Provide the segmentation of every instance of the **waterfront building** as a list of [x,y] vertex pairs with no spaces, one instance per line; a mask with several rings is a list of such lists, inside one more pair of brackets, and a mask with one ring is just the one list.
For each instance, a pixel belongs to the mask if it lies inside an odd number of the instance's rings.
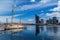
[[39,25],[41,25],[41,20],[39,20]]
[[41,19],[41,25],[44,25],[44,19]]
[[37,25],[39,22],[39,16],[37,15],[35,15],[35,20]]
[[39,34],[39,16],[37,15],[35,15],[36,27],[36,32],[35,33],[36,35]]
[[57,17],[53,17],[53,24],[58,24],[58,20]]
[[49,18],[49,24],[52,24],[53,23],[52,19]]
[[49,20],[46,20],[46,25],[50,24],[49,23]]

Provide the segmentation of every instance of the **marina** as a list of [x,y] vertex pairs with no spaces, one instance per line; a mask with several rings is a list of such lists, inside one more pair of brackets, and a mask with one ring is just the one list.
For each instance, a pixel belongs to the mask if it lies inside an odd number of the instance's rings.
[[[27,26],[26,24],[27,29],[21,30],[23,31],[17,30],[15,28],[15,32],[14,30],[10,31],[12,30],[1,31],[3,32],[0,31],[1,33],[0,34],[0,40],[1,40],[1,39],[4,40],[8,40],[6,39],[11,40],[38,40],[36,39],[40,40],[44,40],[42,39],[47,40],[60,40],[59,36],[60,37],[59,33],[60,35],[60,26],[56,26],[56,27],[55,29],[52,25],[52,27],[46,26],[39,26],[39,32],[36,36],[36,30],[35,32],[36,28],[35,30],[36,26],[35,25],[31,26],[33,25],[29,25]],[[47,29],[47,27],[48,27],[48,28]],[[2,37],[2,35],[3,35],[3,36]],[[2,39],[2,38],[3,38],[3,39]]]

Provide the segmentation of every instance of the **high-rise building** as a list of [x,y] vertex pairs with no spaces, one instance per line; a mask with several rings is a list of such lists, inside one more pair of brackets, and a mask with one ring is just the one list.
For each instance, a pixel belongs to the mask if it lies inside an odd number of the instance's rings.
[[46,20],[46,24],[48,25],[49,24],[49,20]]
[[36,24],[37,23],[39,23],[39,16],[35,15]]
[[44,19],[41,19],[41,25],[44,25]]
[[39,23],[38,25],[39,21],[39,16],[37,15],[35,15],[36,25],[36,34],[35,32],[36,36],[39,32]]
[[58,20],[57,17],[53,17],[53,24],[58,24]]
[[41,24],[41,21],[39,19],[39,24]]
[[49,24],[52,24],[53,23],[52,19],[49,18]]

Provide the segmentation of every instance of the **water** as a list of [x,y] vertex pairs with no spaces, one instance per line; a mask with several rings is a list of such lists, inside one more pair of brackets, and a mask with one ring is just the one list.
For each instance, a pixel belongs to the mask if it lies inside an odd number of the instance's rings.
[[34,25],[27,25],[24,27],[28,27],[27,28],[21,31],[17,30],[19,31],[14,30],[17,31],[15,33],[10,31],[11,30],[1,31],[0,32],[0,40],[60,40],[60,26],[55,26],[57,25],[53,26],[39,26],[39,31],[37,35],[36,34],[36,26]]

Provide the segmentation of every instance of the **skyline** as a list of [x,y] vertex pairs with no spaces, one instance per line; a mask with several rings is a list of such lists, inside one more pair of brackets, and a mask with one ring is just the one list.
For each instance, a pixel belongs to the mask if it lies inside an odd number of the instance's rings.
[[[20,15],[21,13],[21,18],[23,19],[21,19],[23,23],[28,23],[26,22],[31,23],[29,22],[34,23],[35,22],[34,18],[36,13],[38,15],[39,15],[40,18],[44,18],[45,20],[54,16],[58,17],[59,21],[60,21],[59,17],[60,18],[59,14],[60,16],[60,12],[51,12],[53,11],[60,11],[60,7],[59,3],[60,5],[60,0],[48,0],[50,1],[46,0],[0,0],[0,22],[2,23],[6,22],[6,18],[8,18],[8,21],[11,22],[11,18],[12,10],[12,4],[14,4],[14,22],[19,22],[20,20]],[[58,10],[56,10],[56,9],[57,9]]]

